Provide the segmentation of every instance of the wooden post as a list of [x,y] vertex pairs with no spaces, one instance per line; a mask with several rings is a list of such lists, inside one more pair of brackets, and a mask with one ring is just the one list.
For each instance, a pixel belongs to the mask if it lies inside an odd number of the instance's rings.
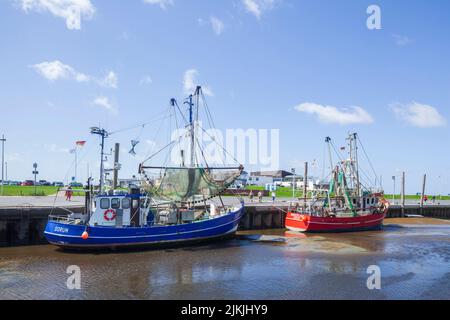
[[424,202],[425,191],[426,183],[426,174],[424,174],[423,179],[422,191],[420,205],[420,209],[421,213],[419,214],[422,214]]
[[307,192],[308,174],[308,162],[305,162],[305,167],[303,183],[304,184],[303,189],[304,206],[306,207],[307,196]]
[[402,172],[401,187],[401,217],[405,217],[405,172]]

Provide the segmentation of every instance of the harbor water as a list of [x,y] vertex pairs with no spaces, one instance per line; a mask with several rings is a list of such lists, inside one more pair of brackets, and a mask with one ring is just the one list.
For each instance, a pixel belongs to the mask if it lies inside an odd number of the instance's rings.
[[[383,231],[353,233],[304,235],[281,230],[249,231],[241,232],[233,239],[181,248],[127,252],[104,252],[82,253],[65,252],[51,245],[0,248],[0,299],[243,299],[450,299],[450,222],[442,220],[418,218],[387,220]],[[78,266],[81,273],[81,289],[68,289],[68,266]],[[368,289],[369,266],[378,266],[381,273],[381,289]]]

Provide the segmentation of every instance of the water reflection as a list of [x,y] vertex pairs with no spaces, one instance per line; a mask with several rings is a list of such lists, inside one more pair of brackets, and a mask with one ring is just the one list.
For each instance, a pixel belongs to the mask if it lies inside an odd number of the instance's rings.
[[[385,299],[450,298],[450,225],[414,225],[398,224],[386,227],[384,231],[343,234],[302,235],[282,230],[267,230],[263,232],[244,232],[235,239],[185,248],[131,252],[87,253],[67,253],[50,246],[43,246],[0,249],[0,299],[230,299],[333,299],[337,298],[364,299]],[[382,271],[382,291],[371,291],[366,288],[367,267],[374,264],[379,265]],[[79,265],[82,272],[82,290],[68,290],[66,286],[67,277],[66,270],[69,265]]]

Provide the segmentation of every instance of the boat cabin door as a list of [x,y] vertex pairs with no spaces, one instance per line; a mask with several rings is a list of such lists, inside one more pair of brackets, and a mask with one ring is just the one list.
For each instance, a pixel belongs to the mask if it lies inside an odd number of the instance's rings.
[[136,227],[140,226],[140,199],[138,198],[132,198],[131,201],[131,226]]
[[131,199],[127,197],[126,197],[122,199],[122,210],[123,214],[122,219],[122,225],[125,226],[130,226],[131,222],[130,220],[131,216]]

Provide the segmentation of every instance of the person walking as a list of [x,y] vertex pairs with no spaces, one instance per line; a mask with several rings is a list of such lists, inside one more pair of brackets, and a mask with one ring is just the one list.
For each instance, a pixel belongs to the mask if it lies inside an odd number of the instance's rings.
[[275,202],[276,196],[276,195],[275,191],[272,191],[272,201]]
[[260,190],[258,193],[258,200],[260,204],[262,201],[262,193]]
[[253,191],[254,190],[250,190],[249,194],[249,198],[252,203],[253,201],[253,196],[254,198]]
[[66,201],[71,201],[71,199],[73,192],[71,186],[69,186],[66,191]]

